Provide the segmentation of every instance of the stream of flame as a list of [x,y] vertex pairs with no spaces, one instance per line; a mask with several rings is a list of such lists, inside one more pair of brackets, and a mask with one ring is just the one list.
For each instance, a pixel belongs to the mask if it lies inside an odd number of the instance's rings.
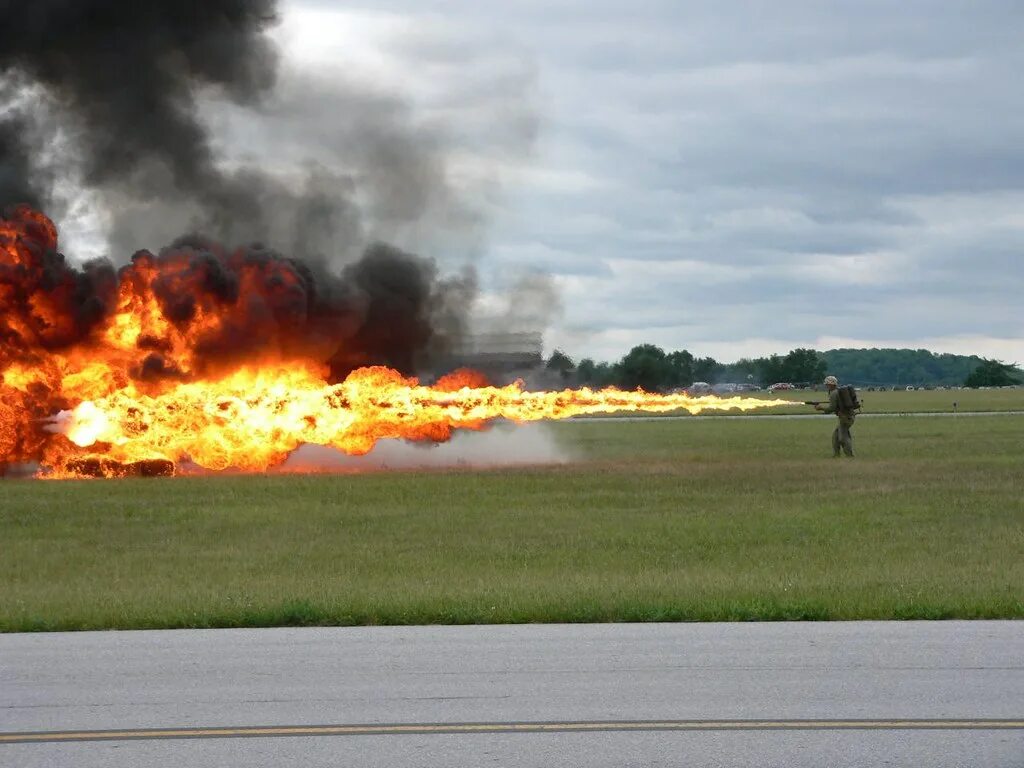
[[598,390],[526,391],[517,383],[506,386],[460,386],[460,372],[441,379],[435,387],[425,386],[386,367],[357,369],[342,383],[330,386],[309,369],[240,370],[217,382],[184,383],[158,396],[140,395],[129,386],[99,401],[85,401],[75,408],[65,430],[70,441],[83,448],[103,443],[103,456],[122,463],[161,458],[176,463],[188,459],[211,471],[234,468],[253,472],[277,465],[302,443],[329,446],[350,454],[366,454],[378,440],[390,438],[439,442],[448,440],[455,429],[479,429],[497,417],[520,423],[618,411],[666,412],[683,408],[694,414],[704,410],[753,409],[787,402],[745,398],[693,397],[683,394],[661,395],[613,389]]

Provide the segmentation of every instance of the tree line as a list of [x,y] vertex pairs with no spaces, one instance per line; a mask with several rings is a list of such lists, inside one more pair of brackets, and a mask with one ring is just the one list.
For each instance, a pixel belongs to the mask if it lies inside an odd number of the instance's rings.
[[841,382],[862,386],[1004,386],[1022,383],[1022,370],[1016,366],[976,356],[936,354],[926,350],[894,349],[839,349],[822,352],[806,348],[796,348],[786,354],[744,359],[731,363],[722,363],[711,357],[697,357],[685,350],[667,352],[654,344],[641,344],[634,347],[616,362],[598,362],[586,357],[577,363],[557,349],[546,362],[547,371],[574,385],[597,387],[614,386],[625,389],[641,388],[648,391],[665,391],[688,387],[696,382],[750,384],[763,388],[777,382],[818,385],[827,374],[837,375]]

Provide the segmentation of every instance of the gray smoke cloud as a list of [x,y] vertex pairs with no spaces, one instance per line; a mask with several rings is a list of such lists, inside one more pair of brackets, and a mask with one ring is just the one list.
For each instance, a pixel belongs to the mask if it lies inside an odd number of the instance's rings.
[[[252,191],[235,179],[218,172],[207,132],[196,116],[196,93],[203,86],[215,87],[234,102],[253,103],[274,84],[277,55],[264,31],[276,19],[275,0],[211,0],[203,3],[135,2],[128,0],[34,0],[30,3],[6,0],[0,4],[0,74],[11,89],[21,80],[42,86],[58,105],[63,123],[75,134],[80,149],[83,180],[89,186],[129,190],[143,197],[192,196],[204,202],[214,223],[220,217],[249,212],[254,204]],[[7,178],[5,196],[19,194],[48,201],[53,191],[39,188],[39,180],[30,176],[25,150],[7,142],[0,160]],[[5,134],[25,126],[4,120]],[[4,198],[3,203],[24,201]]]
[[[182,231],[199,228],[227,242],[266,241],[304,260],[317,261],[333,268],[355,261],[369,243],[385,240],[407,250],[451,250],[463,256],[478,254],[483,247],[490,215],[482,201],[455,188],[451,179],[450,160],[459,150],[443,129],[420,121],[402,97],[382,94],[360,84],[289,69],[282,72],[275,87],[256,106],[203,98],[197,105],[214,137],[233,137],[219,157],[218,167],[224,186],[212,209],[204,199],[191,196],[165,196],[156,200],[136,193],[137,184],[106,191],[112,251],[125,254],[153,242],[166,242]],[[153,166],[139,171],[143,188],[164,189],[174,181],[164,168]],[[245,191],[237,196],[223,191]]]
[[34,159],[40,154],[40,129],[26,103],[30,89],[22,77],[13,74],[3,75],[0,70],[0,206],[16,201],[36,206],[42,205],[50,181],[43,176],[42,170]]
[[32,177],[30,155],[22,140],[27,130],[23,118],[11,115],[0,121],[0,158],[4,159],[0,165],[0,200],[20,200],[33,205],[39,205],[39,195],[30,182]]
[[[73,150],[61,156],[62,176],[72,175],[100,207],[111,258],[125,262],[136,249],[160,247],[187,231],[197,231],[231,245],[262,241],[304,260],[319,259],[336,265],[352,262],[374,240],[386,240],[408,251],[444,245],[464,255],[480,250],[498,186],[497,175],[468,191],[452,181],[452,158],[485,135],[503,160],[528,154],[536,132],[530,69],[517,78],[493,74],[488,102],[474,107],[444,105],[445,116],[418,115],[407,98],[351,76],[344,61],[318,68],[289,62],[275,46],[274,28],[279,20],[278,0],[213,0],[201,3],[117,0],[35,0],[31,3],[0,1],[0,205],[25,202],[44,207],[59,220],[57,179],[41,173],[40,155],[52,140],[52,122],[58,122]],[[393,52],[443,61],[461,77],[491,52],[471,43],[422,46],[414,34]],[[482,112],[489,117],[465,132]]]
[[390,440],[380,440],[371,453],[361,456],[350,456],[330,448],[309,445],[298,448],[275,472],[363,472],[405,470],[475,469],[562,464],[573,461],[573,454],[559,443],[552,428],[543,424],[515,425],[500,423],[484,431],[466,431],[457,433],[446,443],[432,444]]

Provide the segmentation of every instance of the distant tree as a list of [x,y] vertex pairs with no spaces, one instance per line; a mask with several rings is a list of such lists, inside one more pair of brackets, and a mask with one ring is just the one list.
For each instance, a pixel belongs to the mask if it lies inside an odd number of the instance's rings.
[[786,374],[785,380],[792,382],[820,382],[826,374],[826,361],[817,351],[807,348],[797,348],[790,351],[783,360],[784,369]]
[[559,350],[555,349],[545,365],[546,370],[559,375],[564,380],[571,378],[576,371],[576,365],[572,359]]
[[693,369],[695,360],[692,354],[686,350],[678,350],[668,354],[666,358],[670,369],[667,386],[674,388],[680,388],[688,386],[694,381]]
[[758,376],[762,384],[766,386],[786,380],[786,373],[783,358],[776,354],[774,354],[768,357],[760,358],[756,361]]
[[[695,381],[744,381],[751,377],[766,385],[776,382],[820,382],[826,373],[834,374],[844,383],[853,383],[864,386],[885,385],[925,385],[958,386],[977,369],[986,361],[978,357],[945,354],[937,355],[925,350],[899,349],[837,349],[821,353],[805,348],[797,348],[784,355],[774,355],[753,359],[742,359],[727,366],[710,357],[696,359],[687,349],[667,353],[652,344],[640,344],[615,364],[599,363],[589,358],[582,360],[575,368],[575,381],[595,388],[615,385],[629,390],[641,385],[644,389],[663,390],[687,386]],[[570,370],[571,360],[559,350],[547,362],[551,369],[560,373]],[[1003,366],[1011,380],[1021,378],[1023,372],[1012,366]],[[989,383],[976,386],[996,386],[1000,384]],[[1007,381],[1002,376],[994,381]]]
[[873,349],[837,349],[824,352],[827,363],[827,371],[838,376],[841,381],[863,385],[912,385],[928,384],[946,386],[958,386],[982,361],[980,357],[946,354],[935,354],[925,350],[895,349]]
[[602,388],[615,384],[613,367],[606,362],[596,363],[592,358],[583,358],[576,368],[576,377],[580,385],[595,388]]
[[733,363],[723,365],[719,373],[721,381],[744,383],[759,377],[756,361],[748,358],[742,358]]
[[1016,366],[1003,363],[997,360],[983,358],[981,364],[964,380],[964,386],[974,388],[979,387],[1010,386],[1022,383],[1020,376],[1020,370]]
[[693,380],[711,383],[716,382],[724,366],[711,357],[700,358],[695,360],[693,366]]
[[583,358],[576,367],[577,376],[579,381],[582,385],[589,385],[595,382],[595,375],[597,366],[592,358]]
[[671,374],[671,366],[665,353],[661,348],[651,344],[641,344],[630,350],[615,366],[615,372],[618,385],[624,389],[632,390],[639,387],[646,391],[655,392],[666,388]]
[[805,348],[797,348],[792,350],[783,357],[776,354],[753,361],[758,377],[763,384],[768,385],[778,382],[820,382],[826,374],[826,361],[817,351]]
[[607,362],[601,362],[596,365],[594,371],[594,378],[592,386],[599,387],[617,386],[618,384],[616,377],[615,367]]

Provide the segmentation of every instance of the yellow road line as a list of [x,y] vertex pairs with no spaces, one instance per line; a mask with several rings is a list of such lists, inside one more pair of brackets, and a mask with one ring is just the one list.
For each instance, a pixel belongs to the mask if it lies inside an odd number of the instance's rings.
[[690,720],[525,722],[400,724],[277,726],[95,730],[0,733],[0,743],[19,743],[196,738],[228,738],[304,736],[429,734],[516,733],[627,731],[868,730],[1024,730],[1024,720],[994,719],[898,719],[876,720]]

